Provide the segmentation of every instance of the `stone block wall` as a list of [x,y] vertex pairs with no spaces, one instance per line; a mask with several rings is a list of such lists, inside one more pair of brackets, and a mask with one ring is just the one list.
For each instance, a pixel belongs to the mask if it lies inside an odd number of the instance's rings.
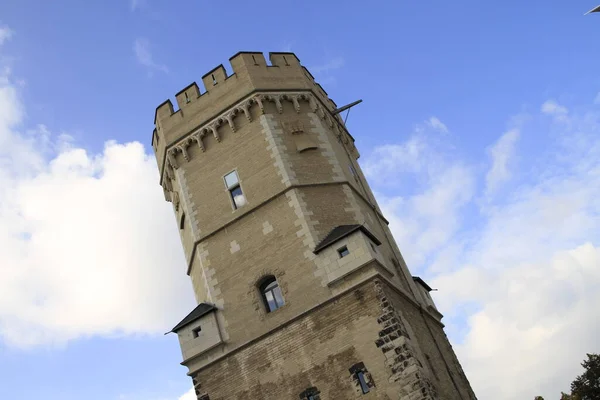
[[[308,389],[318,390],[320,400],[372,399],[449,400],[475,399],[464,382],[458,382],[458,390],[450,381],[442,363],[432,361],[439,357],[420,321],[418,305],[408,300],[403,304],[402,297],[384,277],[376,276],[366,280],[361,284],[312,309],[223,358],[191,374],[197,386],[197,394],[211,400],[298,399]],[[364,394],[356,374],[357,370],[364,371],[369,391]]]

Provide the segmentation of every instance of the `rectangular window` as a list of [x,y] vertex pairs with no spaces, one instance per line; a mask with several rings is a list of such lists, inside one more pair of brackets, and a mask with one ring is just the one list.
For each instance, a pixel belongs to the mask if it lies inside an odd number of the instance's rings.
[[371,387],[374,387],[374,383],[372,380],[372,378],[365,367],[364,363],[360,362],[350,367],[349,371],[353,379],[354,384],[358,388],[359,386],[363,394],[369,393]]
[[337,250],[340,257],[341,258],[345,257],[345,256],[349,255],[349,249],[348,251],[347,246],[343,246],[343,247]]
[[183,230],[185,227],[185,213],[182,213],[180,220],[180,222],[179,226],[180,230]]
[[236,171],[232,171],[224,177],[226,187],[229,192],[232,202],[234,209],[237,209],[241,207],[246,204],[246,200],[241,188],[239,181],[238,176]]
[[366,381],[363,371],[358,371],[357,373],[357,377],[359,381],[361,388],[363,394],[369,393],[370,389]]

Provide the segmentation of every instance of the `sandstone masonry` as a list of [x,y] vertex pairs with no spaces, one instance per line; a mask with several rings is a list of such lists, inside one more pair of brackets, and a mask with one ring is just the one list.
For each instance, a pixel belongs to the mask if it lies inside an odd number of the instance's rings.
[[262,53],[240,52],[230,59],[233,74],[228,75],[222,64],[202,77],[204,93],[195,82],[176,94],[177,111],[169,99],[157,108],[152,142],[160,173],[160,181],[166,200],[172,203],[187,261],[185,270],[191,279],[198,305],[173,329],[180,341],[184,365],[188,368],[199,400],[260,399],[344,399],[471,400],[476,398],[443,330],[442,318],[429,294],[430,288],[420,278],[412,277],[358,163],[359,154],[335,104],[293,53],[269,53],[269,65]]

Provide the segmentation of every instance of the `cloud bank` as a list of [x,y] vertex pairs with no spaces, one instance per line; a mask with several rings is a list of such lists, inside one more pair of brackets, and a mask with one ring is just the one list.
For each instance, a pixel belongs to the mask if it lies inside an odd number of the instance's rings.
[[153,334],[166,332],[192,305],[192,291],[185,272],[185,263],[170,205],[165,202],[158,184],[156,162],[140,143],[118,143],[108,140],[102,152],[95,154],[73,144],[67,135],[52,135],[46,127],[41,125],[32,130],[22,131],[25,109],[12,76],[6,70],[0,76],[0,253],[2,257],[0,270],[0,340],[7,346],[29,347],[64,344],[70,340],[94,335]]
[[[533,398],[536,394],[551,398],[569,389],[569,384],[580,371],[580,363],[588,352],[598,351],[600,345],[600,265],[600,111],[591,104],[572,112],[564,105],[548,100],[540,107],[540,113],[527,116],[531,123],[504,133],[488,148],[489,164],[485,170],[450,156],[448,143],[432,140],[436,136],[419,128],[402,143],[381,146],[365,157],[364,166],[368,177],[374,181],[380,203],[411,269],[427,277],[431,286],[440,289],[434,295],[440,309],[446,316],[447,331],[478,397],[485,399]],[[535,134],[541,143],[534,154],[521,153],[518,138]],[[391,180],[407,185],[410,189],[382,184]],[[514,156],[521,158],[518,169],[509,169]],[[502,183],[504,190],[482,201]]]

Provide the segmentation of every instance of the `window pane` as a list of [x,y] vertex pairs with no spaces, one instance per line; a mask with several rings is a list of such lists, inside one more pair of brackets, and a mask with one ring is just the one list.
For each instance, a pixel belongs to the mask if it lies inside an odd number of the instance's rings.
[[272,289],[277,286],[277,284],[276,280],[274,280],[269,283],[269,284],[264,287],[264,291],[266,291]]
[[269,311],[273,311],[278,308],[277,307],[273,294],[271,291],[265,293],[265,298],[266,298]]
[[233,200],[236,208],[239,208],[246,204],[246,200],[244,196],[240,187],[239,186],[230,191]]
[[231,188],[233,186],[238,184],[238,177],[236,171],[233,171],[225,176],[225,180],[227,187],[227,188]]
[[357,376],[359,380],[363,394],[366,393],[368,393],[370,390],[369,386],[367,384],[364,375],[365,374],[361,371],[360,370],[357,374]]
[[279,285],[272,290],[273,293],[278,307],[281,307],[284,303],[284,302],[281,291]]
[[339,257],[344,257],[348,255],[349,253],[349,252],[346,246],[342,247],[343,248],[338,249],[338,254],[341,256]]

